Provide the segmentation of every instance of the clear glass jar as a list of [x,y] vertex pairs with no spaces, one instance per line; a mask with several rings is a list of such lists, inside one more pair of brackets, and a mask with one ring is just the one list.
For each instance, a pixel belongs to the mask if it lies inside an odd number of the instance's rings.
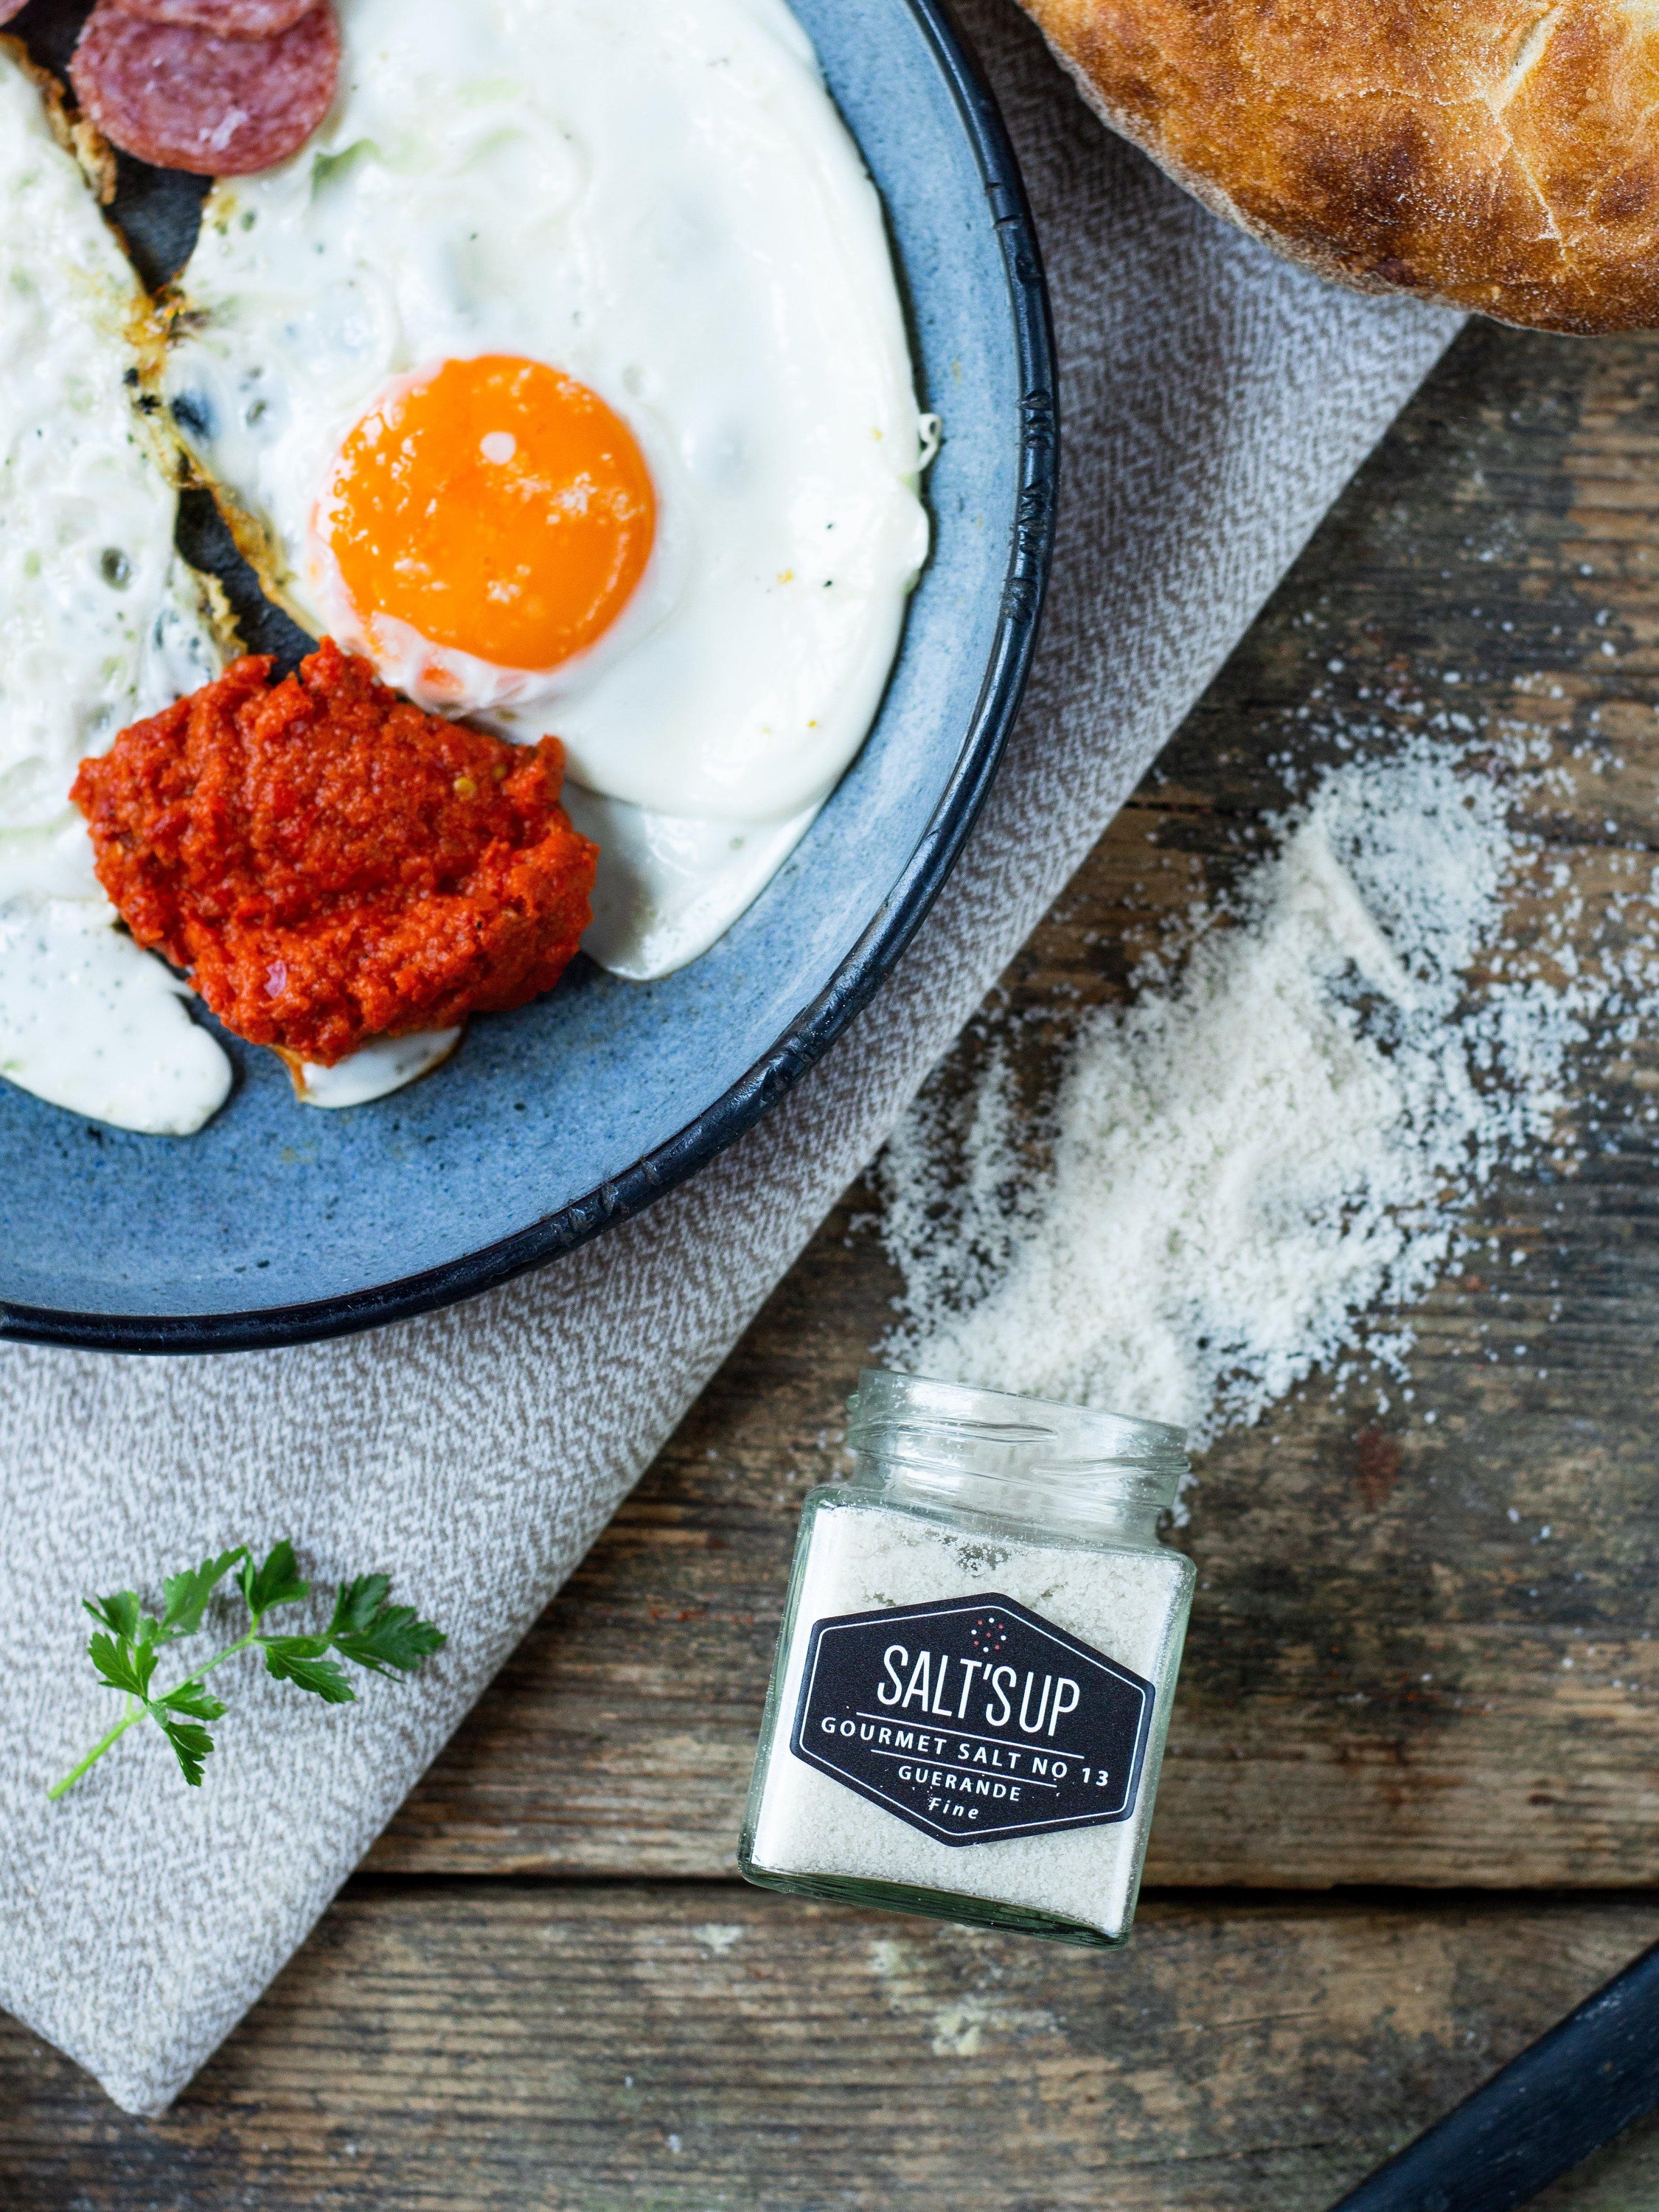
[[1103,1948],[1125,1941],[1132,1923],[1194,1580],[1192,1562],[1158,1541],[1158,1525],[1187,1469],[1182,1431],[1099,1412],[868,1370],[850,1402],[851,1480],[814,1488],[806,1498],[739,1849],[741,1872],[755,1884]]

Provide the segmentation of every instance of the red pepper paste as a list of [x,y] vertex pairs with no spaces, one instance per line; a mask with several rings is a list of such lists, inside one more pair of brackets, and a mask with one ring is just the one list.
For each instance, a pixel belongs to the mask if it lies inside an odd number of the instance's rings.
[[551,737],[532,750],[424,714],[378,682],[368,663],[325,640],[294,674],[272,685],[269,658],[246,656],[189,698],[122,732],[106,755],[82,762],[70,795],[89,822],[98,878],[137,939],[185,971],[212,1012],[238,1036],[324,1066],[334,1064],[372,1037],[453,1027],[471,1012],[514,1009],[552,987],[588,925],[597,848],[576,833],[558,802],[564,753]]

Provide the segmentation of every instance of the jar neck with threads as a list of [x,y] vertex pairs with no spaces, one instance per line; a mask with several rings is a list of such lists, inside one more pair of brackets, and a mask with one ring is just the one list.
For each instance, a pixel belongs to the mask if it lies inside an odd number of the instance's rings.
[[852,1485],[903,1504],[997,1519],[1085,1540],[1093,1535],[1143,1546],[1155,1543],[1159,1516],[1172,1505],[1187,1467],[1183,1431],[1115,1414],[886,1371],[865,1370],[849,1404],[848,1444],[855,1457]]

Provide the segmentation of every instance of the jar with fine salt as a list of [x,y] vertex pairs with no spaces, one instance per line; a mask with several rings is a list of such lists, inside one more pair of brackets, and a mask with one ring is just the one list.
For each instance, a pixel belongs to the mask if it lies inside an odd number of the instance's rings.
[[746,1878],[769,1887],[1106,1948],[1126,1940],[1133,1919],[1194,1575],[1191,1561],[1159,1542],[1157,1527],[1187,1468],[1182,1431],[1112,1414],[885,1372],[866,1370],[849,1406],[853,1477],[810,1492],[804,1513],[738,1855]]

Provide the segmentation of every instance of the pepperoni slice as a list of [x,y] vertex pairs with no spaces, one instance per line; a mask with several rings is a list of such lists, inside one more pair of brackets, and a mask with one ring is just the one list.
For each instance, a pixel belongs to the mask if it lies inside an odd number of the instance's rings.
[[81,106],[112,143],[155,166],[210,176],[252,173],[275,166],[298,150],[322,120],[333,99],[340,57],[339,33],[330,0],[319,0],[286,30],[271,38],[222,37],[199,28],[143,20],[108,0],[98,0],[71,59],[70,76]]
[[[122,12],[150,23],[206,30],[225,39],[265,40],[284,33],[315,6],[318,0],[114,0]],[[24,0],[0,0],[0,5],[21,5]]]

